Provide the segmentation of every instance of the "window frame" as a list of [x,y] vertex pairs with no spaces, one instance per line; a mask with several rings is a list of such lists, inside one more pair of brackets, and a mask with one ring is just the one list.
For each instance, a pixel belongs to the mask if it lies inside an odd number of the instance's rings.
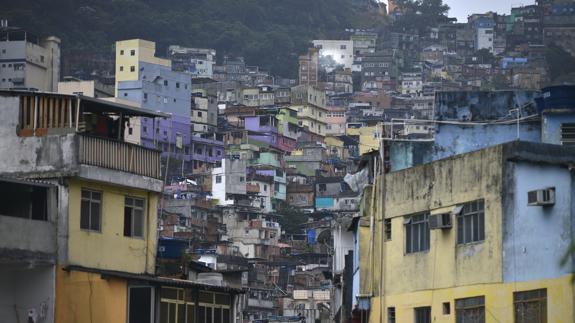
[[[462,321],[459,320],[459,316],[462,312],[474,310],[479,309],[483,309],[483,319],[482,323],[485,323],[485,315],[486,311],[485,302],[485,295],[477,296],[467,297],[454,300],[455,310],[455,321],[463,323],[477,323],[475,322],[467,322],[462,319]],[[472,302],[475,301],[480,302],[481,300],[481,304],[464,304],[468,302]]]
[[[484,199],[480,199],[462,204],[462,208],[456,215],[457,230],[456,235],[456,242],[458,246],[462,246],[471,244],[482,243],[486,239],[485,230],[485,203]],[[474,232],[474,225],[477,225],[477,232]],[[465,225],[469,225],[471,226],[468,230]],[[477,223],[475,223],[475,217],[477,217]],[[472,209],[474,205],[476,209]],[[467,235],[471,235],[471,237],[467,237]]]
[[[101,191],[88,188],[81,188],[80,211],[80,230],[88,232],[95,232],[102,233],[102,218],[103,220],[102,212],[103,196],[103,192]],[[93,202],[99,205],[98,213],[99,220],[99,224],[98,229],[92,229],[92,213],[91,215],[92,209],[92,204],[93,198],[92,194],[95,193],[100,194],[100,198],[99,201]],[[82,205],[84,200],[87,200],[89,203],[88,228],[82,228]],[[90,198],[83,198],[83,192],[90,192]]]
[[[544,305],[542,308],[542,312],[541,321],[536,323],[548,323],[548,307],[547,305],[548,301],[547,288],[542,288],[540,289],[527,290],[521,291],[517,291],[513,293],[513,308],[514,322],[517,323],[530,322],[525,317],[519,318],[517,317],[518,309],[517,305],[525,305],[530,304],[539,303],[539,306]],[[536,295],[528,295],[530,294],[538,294]]]
[[[404,229],[405,237],[404,241],[405,253],[406,255],[410,254],[414,254],[424,252],[428,252],[430,249],[430,235],[431,231],[429,227],[429,212],[420,213],[409,215],[404,218]],[[419,230],[419,225],[422,225],[422,232],[418,232],[417,236],[419,241],[417,249],[414,249],[414,244],[413,244],[415,237],[412,230]],[[422,234],[420,233],[426,234],[422,243],[421,238]],[[414,218],[423,217],[420,219],[414,219]],[[412,228],[417,225],[417,229]],[[411,239],[410,243],[407,242]]]
[[[146,231],[145,219],[146,215],[146,199],[144,198],[133,196],[124,196],[124,228],[123,237],[144,239]],[[141,210],[141,235],[134,235],[135,229],[135,223],[134,219],[135,215],[135,210]],[[126,210],[129,206],[131,208],[130,221],[130,232],[128,235],[126,232]],[[136,204],[139,199],[143,202],[141,207]],[[132,205],[127,204],[129,199],[133,201]]]

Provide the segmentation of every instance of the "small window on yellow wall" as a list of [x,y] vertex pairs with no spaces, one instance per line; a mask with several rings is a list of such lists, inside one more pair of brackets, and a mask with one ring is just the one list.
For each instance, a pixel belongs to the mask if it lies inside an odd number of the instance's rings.
[[101,231],[101,212],[102,194],[101,192],[84,189],[82,189],[81,194],[81,212],[80,227],[82,230],[95,231]]
[[143,237],[144,231],[144,199],[129,197],[125,197],[124,220],[124,236],[129,237]]

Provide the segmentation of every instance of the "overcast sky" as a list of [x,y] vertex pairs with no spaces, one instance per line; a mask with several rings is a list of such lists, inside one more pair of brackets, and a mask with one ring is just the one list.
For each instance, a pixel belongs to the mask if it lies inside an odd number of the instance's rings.
[[523,5],[527,5],[534,4],[535,0],[444,0],[444,3],[448,4],[451,9],[449,13],[449,17],[456,17],[459,22],[467,22],[467,16],[474,13],[484,13],[490,11],[509,14],[511,7],[517,7]]

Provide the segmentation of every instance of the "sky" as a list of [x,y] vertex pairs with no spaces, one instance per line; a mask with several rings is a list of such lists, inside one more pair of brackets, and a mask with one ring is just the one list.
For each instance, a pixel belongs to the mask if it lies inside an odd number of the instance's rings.
[[451,9],[449,13],[449,17],[456,17],[459,22],[467,22],[467,16],[474,13],[484,13],[490,11],[494,11],[503,14],[509,14],[511,7],[517,7],[523,5],[527,5],[534,4],[535,0],[443,0]]

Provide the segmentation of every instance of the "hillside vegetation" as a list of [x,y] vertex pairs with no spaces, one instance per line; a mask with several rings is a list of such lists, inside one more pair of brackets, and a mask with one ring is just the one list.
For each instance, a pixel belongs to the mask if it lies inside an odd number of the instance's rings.
[[187,46],[216,48],[220,59],[224,54],[245,56],[248,65],[258,65],[278,75],[292,77],[297,73],[297,56],[306,50],[309,40],[316,38],[330,38],[339,36],[345,28],[358,28],[378,26],[384,18],[368,5],[350,0],[141,0],[25,0],[5,3],[0,17],[9,20],[11,26],[18,26],[42,36],[52,34],[61,38],[65,62],[67,56],[111,51],[114,42],[121,39],[140,38],[156,41],[161,51],[171,44]]

